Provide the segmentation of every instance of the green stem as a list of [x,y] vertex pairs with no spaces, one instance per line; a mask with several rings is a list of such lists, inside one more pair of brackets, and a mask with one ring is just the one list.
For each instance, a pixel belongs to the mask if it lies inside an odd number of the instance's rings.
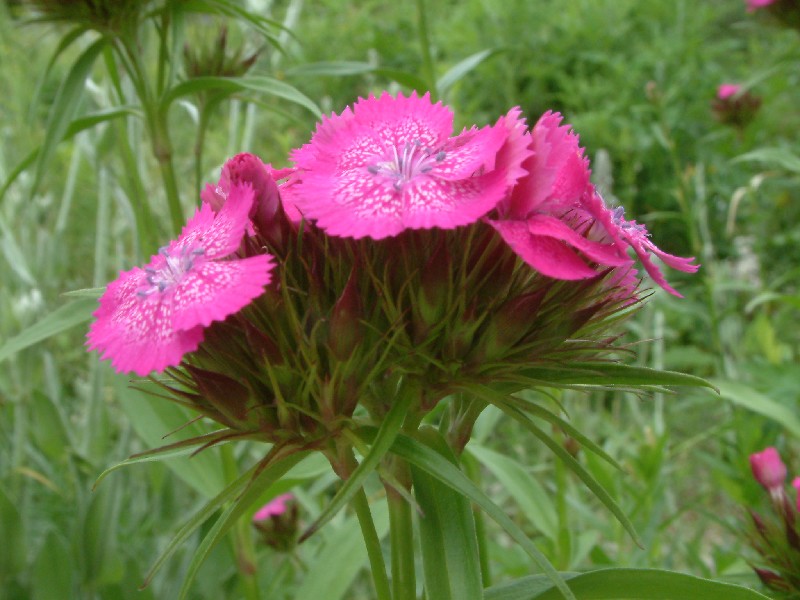
[[[393,600],[416,600],[416,580],[415,575],[413,529],[411,506],[395,489],[387,485],[386,489],[389,512],[391,543],[392,593]],[[408,474],[408,465],[399,461],[395,465],[395,471],[405,470]],[[398,479],[406,479],[400,477],[398,472]]]
[[418,27],[418,34],[421,48],[422,60],[422,69],[423,76],[428,85],[431,97],[431,100],[435,102],[438,98],[438,93],[432,56],[430,50],[430,42],[427,23],[425,0],[416,0],[417,7]]
[[372,517],[368,500],[362,487],[356,494],[352,502],[362,531],[369,559],[377,600],[392,600],[389,581],[387,575],[379,538]]
[[[261,596],[257,576],[255,547],[249,522],[240,519],[231,531],[233,551],[239,574],[239,582],[244,600],[259,600]],[[233,454],[232,448],[228,445],[220,447],[224,473],[226,481],[231,482],[239,477],[239,469]]]

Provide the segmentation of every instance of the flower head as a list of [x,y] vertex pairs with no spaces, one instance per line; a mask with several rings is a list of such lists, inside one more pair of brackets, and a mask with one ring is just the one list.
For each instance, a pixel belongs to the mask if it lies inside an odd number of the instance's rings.
[[495,169],[496,156],[509,135],[509,127],[505,120],[484,129],[471,128],[452,138],[453,112],[440,103],[432,104],[428,94],[419,98],[415,92],[409,97],[385,94],[360,100],[352,108],[323,119],[309,143],[292,153],[297,169],[294,183],[286,189],[290,201],[305,218],[313,220],[328,234],[345,237],[379,239],[396,235],[406,229],[452,228],[474,222],[493,208],[504,196],[508,187],[507,168]]
[[88,348],[100,350],[102,358],[110,359],[118,372],[133,372],[141,376],[178,364],[185,354],[195,350],[203,339],[203,329],[215,321],[219,321],[238,311],[262,293],[271,278],[272,258],[265,254],[244,259],[232,258],[243,237],[254,195],[250,185],[232,185],[225,203],[216,215],[209,204],[204,204],[189,221],[178,238],[160,250],[146,266],[121,273],[118,279],[110,284],[102,296],[87,338]]
[[774,447],[768,447],[761,452],[751,454],[749,458],[752,471],[755,478],[766,490],[772,492],[777,489],[782,489],[787,472],[786,467],[782,461],[778,452]]

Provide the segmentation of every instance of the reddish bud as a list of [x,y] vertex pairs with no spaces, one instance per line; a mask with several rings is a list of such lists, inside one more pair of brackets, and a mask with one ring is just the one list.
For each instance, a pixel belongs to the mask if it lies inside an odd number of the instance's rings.
[[761,98],[743,89],[739,84],[721,84],[717,89],[716,97],[712,102],[712,110],[717,120],[724,124],[732,126],[739,129],[743,128],[753,120],[761,104]]
[[358,345],[362,338],[362,312],[361,301],[358,289],[357,267],[352,272],[341,295],[332,309],[329,326],[329,345],[335,357],[340,360],[347,360]]

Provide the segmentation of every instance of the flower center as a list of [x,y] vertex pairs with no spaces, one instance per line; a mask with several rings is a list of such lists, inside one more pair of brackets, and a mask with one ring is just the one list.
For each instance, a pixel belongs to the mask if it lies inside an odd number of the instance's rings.
[[401,153],[396,146],[392,146],[392,152],[388,159],[368,166],[367,169],[371,174],[384,176],[392,180],[394,189],[398,191],[402,189],[403,185],[418,176],[430,172],[436,164],[444,160],[447,154],[443,151],[434,152],[430,147],[424,147],[419,139],[411,143],[406,143]]
[[145,268],[147,284],[143,285],[136,293],[141,297],[146,297],[156,292],[162,293],[179,282],[185,274],[193,269],[197,257],[205,254],[205,249],[195,242],[181,246],[171,252],[165,247],[159,248],[159,254],[165,258],[158,268],[149,267]]
[[625,220],[624,206],[615,207],[612,213],[612,219],[617,226],[624,230],[632,230],[638,233],[643,233],[647,238],[648,234],[645,226],[634,221],[629,221]]

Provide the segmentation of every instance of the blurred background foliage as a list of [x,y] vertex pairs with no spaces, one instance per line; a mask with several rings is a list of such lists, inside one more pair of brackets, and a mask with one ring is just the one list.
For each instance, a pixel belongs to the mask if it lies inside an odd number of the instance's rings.
[[[467,451],[475,473],[560,569],[574,570],[615,565],[671,568],[755,585],[743,546],[744,506],[756,506],[762,495],[747,471],[747,454],[776,444],[795,473],[800,469],[800,380],[798,372],[800,293],[800,168],[798,92],[800,36],[744,11],[744,2],[669,0],[481,0],[432,2],[213,0],[88,2],[94,9],[124,5],[138,16],[130,65],[114,44],[100,49],[79,78],[76,69],[99,38],[129,35],[118,21],[57,12],[83,3],[7,0],[0,5],[0,449],[0,598],[175,598],[200,536],[187,539],[143,593],[136,590],[182,521],[262,452],[249,446],[123,469],[91,491],[99,472],[135,452],[156,446],[187,417],[172,405],[144,396],[83,349],[83,318],[92,299],[63,297],[67,291],[98,287],[147,256],[175,230],[174,199],[184,216],[198,203],[200,184],[217,180],[220,164],[236,152],[249,151],[282,168],[289,150],[307,141],[320,111],[330,113],[373,91],[429,87],[455,109],[459,126],[490,123],[513,106],[520,105],[532,124],[545,109],[560,111],[575,128],[592,159],[595,179],[607,198],[647,225],[659,247],[673,254],[697,256],[703,267],[697,276],[668,275],[685,300],[655,291],[626,333],[642,365],[686,371],[712,379],[723,396],[697,391],[641,398],[621,393],[560,394],[572,422],[626,467],[623,477],[565,437],[563,441],[630,515],[646,545],[638,549],[618,524],[562,465],[512,424],[487,410]],[[216,548],[192,587],[191,598],[247,597],[302,598],[370,597],[357,525],[352,515],[342,515],[289,556],[259,545],[245,521],[232,533],[230,545]],[[331,495],[336,478],[321,464],[304,464],[274,495],[294,485],[305,523],[310,523]],[[739,129],[715,120],[710,107],[719,83],[738,82],[763,101],[753,121]],[[499,532],[491,531],[495,581],[530,573],[529,559]],[[56,310],[63,310],[46,342],[29,346],[20,336]],[[130,74],[137,59],[151,93],[148,106]],[[166,188],[169,168],[176,193]]]

